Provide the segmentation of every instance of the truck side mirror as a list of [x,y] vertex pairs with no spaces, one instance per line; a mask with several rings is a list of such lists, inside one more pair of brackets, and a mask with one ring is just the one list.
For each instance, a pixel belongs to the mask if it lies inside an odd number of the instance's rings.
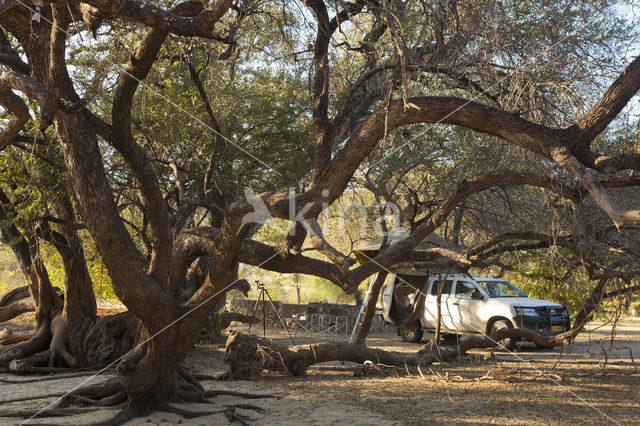
[[471,293],[471,299],[474,300],[484,300],[484,299],[480,291],[476,290]]

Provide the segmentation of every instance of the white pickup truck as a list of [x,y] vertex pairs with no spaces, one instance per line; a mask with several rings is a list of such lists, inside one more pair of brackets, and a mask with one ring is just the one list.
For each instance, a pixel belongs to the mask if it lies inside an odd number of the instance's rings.
[[[453,275],[430,276],[426,271],[412,270],[396,274],[383,293],[383,313],[385,320],[396,325],[403,340],[410,342],[420,342],[424,330],[431,331],[436,330],[437,314],[437,295],[440,290],[441,331],[450,336],[460,334],[490,334],[500,329],[518,327],[527,328],[544,335],[555,335],[570,329],[570,318],[567,308],[555,303],[529,297],[522,291],[506,281],[492,277]],[[516,339],[506,339],[499,344],[509,350],[515,349]]]

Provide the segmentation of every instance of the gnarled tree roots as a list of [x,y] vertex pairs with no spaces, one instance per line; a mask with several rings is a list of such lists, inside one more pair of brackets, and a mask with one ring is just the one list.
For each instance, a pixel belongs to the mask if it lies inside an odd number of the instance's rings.
[[177,372],[177,380],[178,390],[175,400],[162,402],[142,409],[132,405],[126,393],[117,378],[110,379],[105,382],[76,389],[66,394],[50,394],[3,401],[4,403],[51,397],[61,397],[54,404],[41,410],[0,410],[0,417],[19,417],[24,418],[69,416],[99,409],[103,407],[122,407],[121,411],[113,417],[96,425],[118,425],[137,417],[149,415],[153,410],[178,414],[185,418],[191,418],[219,413],[223,413],[231,422],[236,421],[246,425],[249,417],[237,412],[238,409],[251,410],[261,413],[265,411],[260,407],[247,404],[237,404],[225,406],[217,410],[199,411],[191,411],[170,405],[170,403],[191,402],[208,403],[210,398],[222,395],[253,399],[274,398],[278,396],[246,393],[222,390],[205,390],[192,373],[185,368],[180,367]]
[[72,368],[76,370],[84,368],[93,368],[105,365],[127,352],[133,347],[137,334],[138,321],[133,314],[127,312],[114,315],[99,317],[85,328],[82,334],[68,332],[67,324],[63,320],[41,323],[35,333],[27,335],[19,335],[6,331],[0,336],[0,366],[8,367],[10,371],[18,373],[47,373],[63,371]]

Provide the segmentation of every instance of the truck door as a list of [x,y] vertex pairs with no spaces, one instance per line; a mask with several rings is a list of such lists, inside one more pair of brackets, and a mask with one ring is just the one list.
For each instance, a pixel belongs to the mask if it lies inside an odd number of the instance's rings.
[[451,296],[451,293],[453,285],[453,280],[445,280],[434,279],[431,285],[429,292],[425,298],[424,324],[426,328],[435,329],[437,322],[437,296],[439,288],[441,287],[441,328],[455,331],[455,327],[452,321],[448,301]]
[[457,330],[461,331],[478,333],[479,332],[484,332],[483,325],[480,314],[485,304],[484,296],[475,283],[467,280],[458,279],[455,284],[452,296],[449,300],[449,309],[453,324]]

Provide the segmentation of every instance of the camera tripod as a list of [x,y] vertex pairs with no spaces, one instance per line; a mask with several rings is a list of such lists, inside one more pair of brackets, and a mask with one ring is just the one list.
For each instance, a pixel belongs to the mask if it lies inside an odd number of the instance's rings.
[[294,346],[296,345],[293,338],[290,333],[286,325],[280,315],[269,293],[263,284],[256,280],[257,287],[260,291],[258,295],[251,319],[249,324],[248,333],[250,333],[257,310],[262,298],[263,330],[263,338],[266,338],[266,300],[265,296],[268,297],[272,308],[276,314],[280,322],[283,326],[292,342]]

